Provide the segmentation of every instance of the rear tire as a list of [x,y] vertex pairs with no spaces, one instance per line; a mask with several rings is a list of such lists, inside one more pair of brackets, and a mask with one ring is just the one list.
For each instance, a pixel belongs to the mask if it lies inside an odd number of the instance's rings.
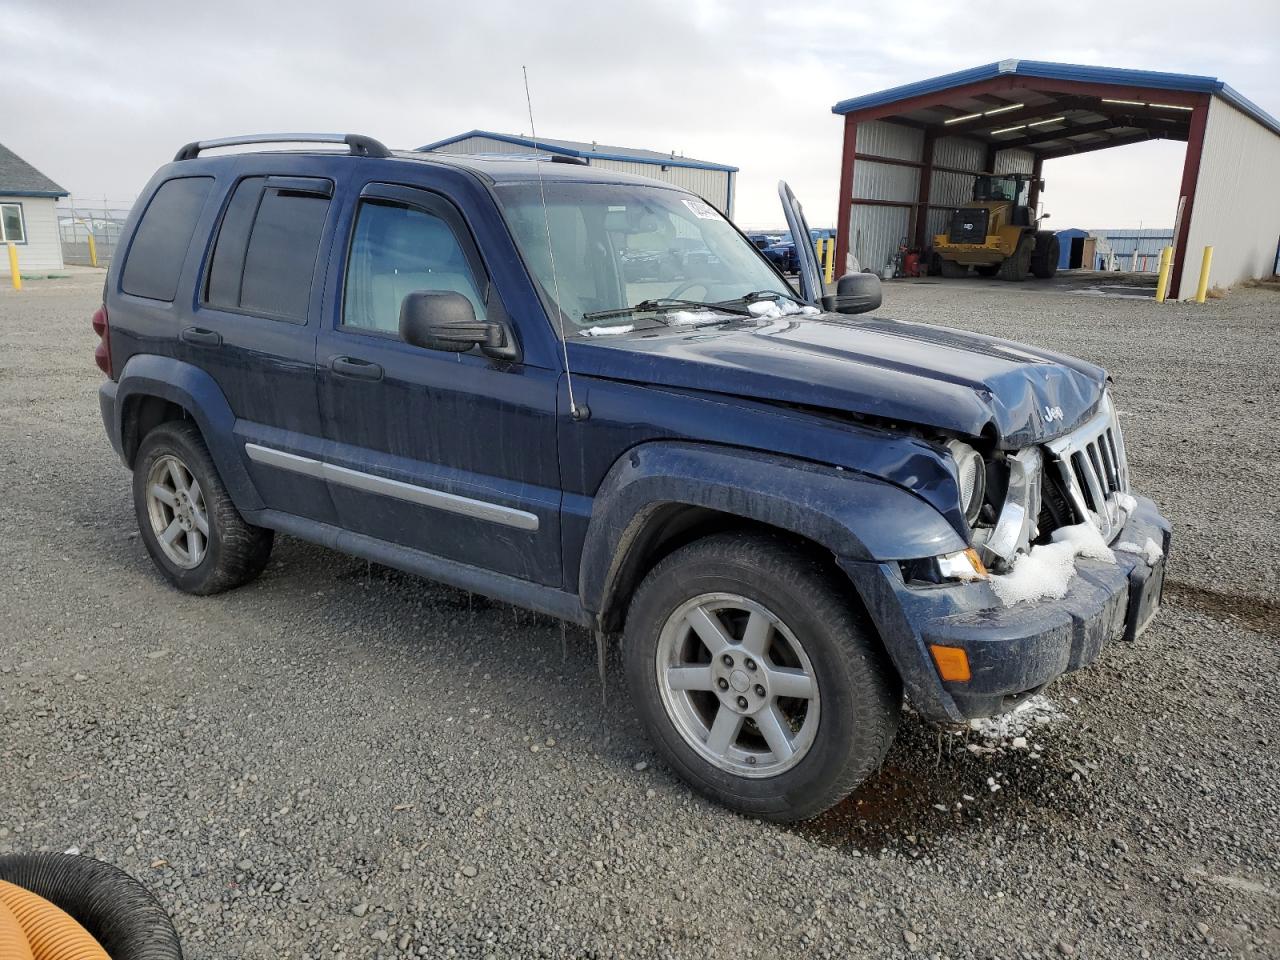
[[1050,279],[1056,275],[1060,254],[1060,242],[1056,234],[1049,232],[1042,232],[1037,234],[1035,248],[1032,259],[1031,266],[1032,273],[1039,279]]
[[940,259],[940,272],[943,277],[949,279],[961,279],[969,276],[969,269],[967,265],[960,264],[956,262],[945,259]]
[[901,706],[901,685],[865,615],[847,601],[850,588],[823,561],[791,542],[764,534],[722,534],[694,542],[665,557],[644,579],[629,608],[625,636],[626,673],[635,704],[654,744],[677,773],[706,796],[735,810],[778,822],[810,818],[840,801],[879,766],[896,732]]
[[141,538],[158,569],[181,591],[204,596],[241,586],[257,577],[268,562],[273,543],[273,531],[248,524],[236,509],[218,473],[196,424],[184,420],[164,422],[145,435],[134,463],[133,497]]

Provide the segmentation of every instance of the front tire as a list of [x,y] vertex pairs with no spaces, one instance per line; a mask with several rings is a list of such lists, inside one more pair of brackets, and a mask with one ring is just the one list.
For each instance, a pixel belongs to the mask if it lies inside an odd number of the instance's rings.
[[171,583],[185,592],[205,596],[241,586],[257,577],[267,563],[273,543],[273,531],[246,523],[232,502],[197,427],[190,421],[167,421],[145,435],[134,463],[133,499],[141,536],[154,563]]
[[791,821],[812,817],[839,802],[878,767],[896,732],[901,706],[901,685],[865,616],[847,600],[852,587],[809,552],[779,537],[742,533],[717,535],[689,544],[660,561],[641,584],[628,611],[625,640],[626,671],[633,698],[650,737],[672,767],[700,792],[734,810],[772,820]]
[[954,261],[944,259],[940,259],[940,272],[943,277],[949,279],[961,279],[969,276],[969,267]]

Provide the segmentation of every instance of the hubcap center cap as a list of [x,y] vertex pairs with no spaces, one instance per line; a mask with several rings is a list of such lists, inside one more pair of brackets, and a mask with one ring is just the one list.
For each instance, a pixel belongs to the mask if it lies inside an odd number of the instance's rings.
[[745,692],[751,685],[750,677],[741,669],[733,671],[729,678],[730,684],[735,691],[739,693]]

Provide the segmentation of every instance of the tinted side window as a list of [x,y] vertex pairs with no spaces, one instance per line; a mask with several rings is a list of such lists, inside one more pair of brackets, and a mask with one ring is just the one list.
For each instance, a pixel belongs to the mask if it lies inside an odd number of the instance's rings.
[[477,317],[485,317],[484,299],[462,248],[451,227],[441,218],[420,209],[385,201],[362,201],[358,212],[347,269],[342,322],[347,327],[397,333],[401,303],[408,294],[420,290],[452,291],[463,294],[471,301]]
[[330,201],[326,196],[267,185],[265,177],[243,179],[238,185],[225,213],[210,267],[207,294],[209,305],[305,323],[317,256]]
[[122,289],[126,293],[146,298],[172,302],[175,298],[180,274],[198,218],[213,183],[211,177],[188,177],[168,180],[155,192],[144,213],[131,242],[122,276]]

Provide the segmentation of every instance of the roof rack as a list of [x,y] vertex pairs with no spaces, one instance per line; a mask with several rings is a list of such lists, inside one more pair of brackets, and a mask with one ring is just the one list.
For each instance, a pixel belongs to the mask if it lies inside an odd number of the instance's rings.
[[391,156],[391,152],[379,141],[365,135],[328,133],[273,133],[241,136],[199,141],[186,144],[175,155],[175,161],[194,159],[204,150],[223,147],[256,144],[279,143],[313,143],[348,144],[352,156],[386,158]]

